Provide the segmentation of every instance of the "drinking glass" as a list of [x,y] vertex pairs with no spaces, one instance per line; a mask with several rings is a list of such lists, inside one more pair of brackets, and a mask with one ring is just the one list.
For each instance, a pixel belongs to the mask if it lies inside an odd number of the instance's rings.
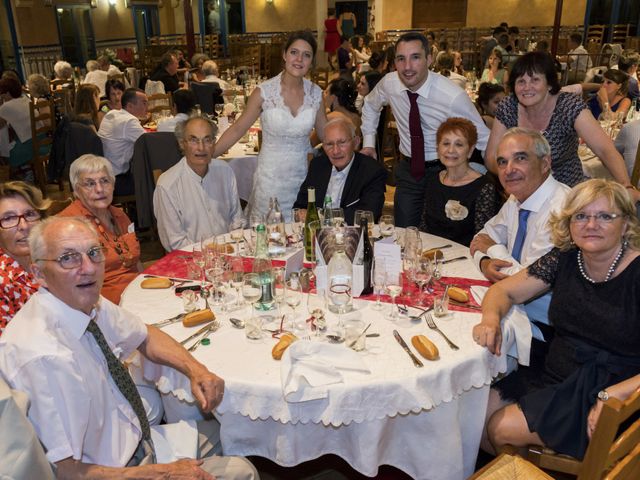
[[366,324],[359,318],[350,318],[345,321],[345,345],[355,351],[361,351],[365,349],[366,345],[366,336],[362,334]]
[[286,283],[286,278],[285,280],[286,272],[285,267],[275,267],[272,271],[273,275],[272,292],[272,296],[277,305],[278,311],[278,315],[281,315],[281,307],[285,297]]
[[244,299],[250,306],[251,314],[251,318],[255,317],[254,316],[254,312],[255,308],[254,304],[261,298],[262,293],[259,275],[254,273],[249,273],[244,275],[243,279],[242,292]]
[[303,315],[299,320],[296,314],[296,309],[301,303],[303,294],[301,284],[297,276],[293,276],[286,282],[285,295],[285,302],[293,311],[291,322],[293,333],[301,338],[308,336],[308,331],[306,323],[306,319]]
[[242,304],[240,300],[240,290],[243,284],[244,270],[244,265],[242,257],[233,257],[230,262],[231,282],[232,287],[236,290],[236,298],[235,307],[239,308]]
[[293,208],[291,212],[291,226],[292,232],[294,236],[294,243],[297,245],[302,242],[303,235],[304,223],[306,215],[306,210],[298,208]]
[[220,259],[216,259],[211,267],[205,269],[205,275],[212,287],[212,302],[217,305],[223,303],[224,296],[225,270],[226,264]]
[[326,297],[323,290],[319,290],[316,294],[307,294],[307,311],[311,317],[312,323],[315,327],[315,335],[318,336],[320,331],[326,328],[325,312],[326,310]]
[[447,315],[449,310],[449,298],[448,294],[441,295],[434,297],[434,309],[433,309],[435,317],[443,317]]
[[332,208],[331,211],[332,225],[335,227],[342,227],[346,225],[345,218],[344,210],[341,208]]
[[368,233],[370,238],[373,237],[374,216],[372,211],[362,210],[356,210],[354,217],[354,226],[360,226],[363,219],[366,219],[368,222]]
[[387,315],[388,319],[394,322],[399,318],[398,312],[395,300],[397,296],[399,296],[403,289],[402,280],[402,273],[398,271],[394,272],[387,272],[385,278],[385,288],[387,292],[392,298],[392,306],[390,310]]
[[383,306],[380,300],[380,297],[384,290],[385,286],[386,274],[385,263],[385,259],[381,257],[374,257],[373,265],[372,270],[372,281],[376,295],[376,302],[372,308],[375,310],[381,310]]
[[421,258],[415,261],[414,280],[419,288],[419,302],[424,306],[424,288],[430,281],[432,277],[433,271],[433,266],[430,260],[425,258]]
[[416,227],[408,227],[405,229],[404,242],[404,258],[410,260],[414,260],[418,258],[421,252],[422,248],[420,233]]
[[381,215],[379,222],[380,229],[380,233],[382,237],[389,237],[393,235],[395,229],[394,222],[394,217],[391,215]]
[[204,287],[205,277],[204,268],[206,264],[206,258],[205,254],[202,249],[202,246],[201,242],[197,242],[193,247],[192,255],[193,263],[198,266],[200,270],[201,292]]
[[351,301],[351,284],[344,283],[344,279],[340,278],[332,278],[330,281],[328,296],[333,305],[338,308],[338,328],[343,329],[342,317]]
[[235,246],[236,256],[240,256],[240,249],[239,244],[240,240],[242,240],[244,236],[244,231],[242,227],[231,230],[230,235],[231,239],[235,241]]

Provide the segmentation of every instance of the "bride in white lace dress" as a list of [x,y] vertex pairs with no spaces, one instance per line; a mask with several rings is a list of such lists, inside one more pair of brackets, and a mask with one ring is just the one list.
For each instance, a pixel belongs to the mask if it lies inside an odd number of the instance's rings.
[[262,143],[254,179],[252,193],[245,211],[247,217],[253,213],[267,213],[269,197],[276,196],[285,217],[289,222],[292,207],[307,172],[307,154],[310,150],[309,135],[315,126],[317,132],[323,132],[326,116],[322,103],[322,92],[319,87],[303,77],[308,73],[317,49],[316,41],[309,31],[292,33],[284,47],[284,68],[281,73],[259,85],[249,98],[244,112],[216,143],[214,158],[230,148],[250,127],[259,115],[261,119]]

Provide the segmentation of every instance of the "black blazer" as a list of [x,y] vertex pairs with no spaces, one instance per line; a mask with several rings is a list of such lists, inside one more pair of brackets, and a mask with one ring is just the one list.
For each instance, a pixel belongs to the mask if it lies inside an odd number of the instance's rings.
[[[348,224],[353,224],[355,210],[368,210],[373,212],[375,221],[380,217],[383,208],[387,171],[374,159],[356,152],[341,197],[340,207],[344,209],[345,219]],[[315,187],[317,207],[322,207],[331,175],[332,165],[324,152],[319,157],[315,157],[310,163],[308,173],[300,188],[294,207],[307,209],[307,187]]]

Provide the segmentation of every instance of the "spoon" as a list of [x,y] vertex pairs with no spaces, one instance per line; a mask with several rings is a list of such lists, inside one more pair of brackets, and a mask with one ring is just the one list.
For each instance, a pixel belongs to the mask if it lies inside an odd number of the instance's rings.
[[240,329],[246,328],[245,327],[245,321],[241,319],[231,317],[229,320],[234,327]]

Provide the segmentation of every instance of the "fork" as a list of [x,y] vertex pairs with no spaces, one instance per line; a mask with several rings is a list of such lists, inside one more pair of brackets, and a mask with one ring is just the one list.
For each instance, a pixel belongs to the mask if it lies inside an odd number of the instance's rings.
[[202,340],[209,337],[210,334],[214,332],[217,328],[214,321],[213,323],[205,333],[190,347],[188,349],[189,352],[193,352],[202,344]]
[[429,328],[437,331],[443,337],[450,347],[451,349],[455,350],[459,350],[459,347],[452,342],[437,326],[434,321],[430,313],[424,317]]

